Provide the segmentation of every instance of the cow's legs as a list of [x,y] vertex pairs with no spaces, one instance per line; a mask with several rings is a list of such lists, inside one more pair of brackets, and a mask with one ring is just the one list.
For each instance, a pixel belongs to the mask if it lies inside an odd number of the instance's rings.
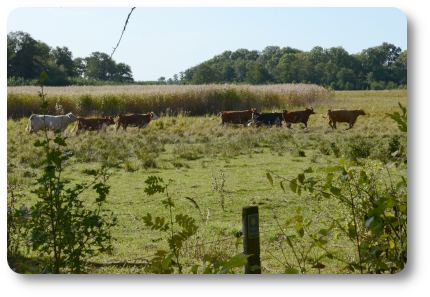
[[305,127],[301,127],[303,128],[307,130],[308,130],[307,123],[308,122],[304,122]]
[[349,124],[349,128],[348,128],[344,130],[348,130],[352,128],[353,128],[354,121],[350,121]]

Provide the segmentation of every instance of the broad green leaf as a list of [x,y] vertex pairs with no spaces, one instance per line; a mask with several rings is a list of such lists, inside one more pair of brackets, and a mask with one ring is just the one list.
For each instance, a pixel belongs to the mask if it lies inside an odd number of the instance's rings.
[[322,196],[326,198],[330,198],[330,194],[326,193],[327,192],[322,192]]
[[300,237],[303,237],[304,235],[304,231],[302,225],[302,223],[301,222],[297,222],[295,228]]
[[283,187],[283,183],[284,182],[280,181],[280,185],[281,189],[285,192],[284,185]]
[[191,268],[191,272],[194,274],[197,274],[197,272],[199,265],[195,265]]
[[299,174],[298,177],[299,182],[302,184],[304,183],[305,175],[303,174]]
[[48,77],[45,71],[43,71],[40,76],[42,79],[46,79]]
[[209,255],[205,254],[203,258],[203,263],[210,261],[211,261],[211,257]]
[[236,249],[239,245],[239,244],[243,243],[243,236],[239,236],[236,240],[235,245]]
[[353,225],[349,225],[348,228],[348,236],[351,238],[355,239],[357,235],[357,233],[356,229]]
[[297,185],[296,186],[296,181],[294,180],[290,182],[290,189],[295,193],[296,193]]
[[312,168],[313,167],[310,167],[303,172],[308,173],[313,173],[314,172]]
[[34,142],[34,146],[36,147],[45,146],[47,143],[45,139],[43,142],[41,142],[39,141],[41,140],[37,140]]
[[323,264],[318,262],[317,264],[311,267],[311,268],[324,269],[326,266]]
[[269,172],[267,172],[266,175],[267,178],[272,186],[273,186],[273,180]]
[[252,254],[248,255],[242,253],[235,256],[225,263],[224,264],[222,267],[223,270],[228,270],[235,267],[240,267],[246,265],[247,261],[247,257],[248,258],[253,255]]
[[335,196],[339,196],[341,193],[341,189],[340,189],[336,187],[331,187],[330,190]]
[[296,211],[297,214],[301,214],[300,213],[302,209],[302,208],[303,207],[299,206]]
[[290,225],[291,224],[294,219],[295,221],[295,217],[292,218],[286,221],[285,225],[286,227]]
[[171,261],[175,254],[173,253],[170,254],[162,261],[161,266],[163,269],[167,269]]
[[405,205],[400,205],[398,208],[400,212],[405,213],[407,209],[407,206]]
[[299,270],[291,268],[287,268],[289,269],[286,269],[284,273],[287,274],[299,274]]
[[249,269],[250,271],[261,270],[261,267],[257,265],[253,265],[255,266],[250,266]]
[[41,106],[41,110],[42,108],[43,110],[47,109],[48,105],[48,102],[46,101],[44,101]]

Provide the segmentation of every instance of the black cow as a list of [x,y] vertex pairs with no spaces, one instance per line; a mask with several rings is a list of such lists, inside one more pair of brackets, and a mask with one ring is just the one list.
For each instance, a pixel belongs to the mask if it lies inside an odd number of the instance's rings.
[[262,124],[268,125],[272,125],[276,124],[278,127],[282,127],[282,123],[283,119],[282,117],[282,113],[279,113],[274,112],[270,113],[253,113],[252,118],[249,122],[248,126],[255,124],[257,128]]

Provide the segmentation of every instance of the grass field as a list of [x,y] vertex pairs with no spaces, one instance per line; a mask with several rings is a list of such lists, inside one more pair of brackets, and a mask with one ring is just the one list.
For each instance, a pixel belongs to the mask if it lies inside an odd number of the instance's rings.
[[[407,91],[338,91],[330,101],[313,105],[317,114],[310,117],[308,124],[309,130],[300,129],[300,124],[293,124],[292,129],[272,127],[255,128],[232,125],[225,127],[219,126],[220,119],[209,121],[210,117],[169,116],[165,113],[139,132],[136,128],[116,132],[110,126],[106,133],[87,132],[78,136],[71,135],[67,142],[72,156],[68,161],[63,175],[77,183],[91,181],[91,171],[101,167],[102,162],[111,166],[109,184],[111,188],[106,204],[118,217],[119,223],[112,232],[114,243],[113,254],[102,254],[91,260],[102,262],[142,260],[153,254],[159,248],[168,249],[166,237],[162,232],[156,232],[146,229],[142,219],[148,212],[155,216],[168,216],[160,201],[165,197],[159,194],[149,197],[144,193],[146,177],[155,175],[172,182],[168,189],[176,204],[175,213],[185,213],[193,216],[199,224],[198,234],[188,240],[182,256],[188,274],[193,264],[200,263],[205,254],[222,259],[231,257],[241,252],[243,248],[241,244],[236,247],[235,233],[242,230],[241,220],[242,206],[259,205],[262,261],[262,273],[279,273],[285,270],[284,262],[294,263],[294,257],[286,245],[282,247],[275,243],[269,243],[269,239],[280,232],[274,214],[281,225],[295,214],[297,208],[301,206],[303,216],[313,219],[315,228],[325,226],[325,217],[318,203],[304,193],[299,197],[291,192],[284,193],[279,186],[279,180],[275,180],[275,186],[271,186],[266,177],[268,169],[286,178],[294,177],[305,169],[311,166],[319,173],[324,173],[324,166],[337,163],[341,157],[358,160],[365,158],[387,161],[391,150],[399,144],[407,144],[407,137],[399,132],[396,123],[384,115],[398,111],[397,101],[407,107]],[[43,152],[33,146],[34,141],[42,136],[29,135],[24,131],[28,118],[7,120],[8,138],[7,152],[8,164],[8,184],[19,182],[19,202],[30,205],[36,201],[36,197],[30,193],[39,171],[32,168],[43,158]],[[338,123],[338,130],[333,131],[328,125],[328,120],[321,117],[329,109],[337,108],[354,109],[363,108],[367,115],[359,117],[353,129],[346,131],[347,123]],[[356,251],[341,233],[335,232],[330,248],[338,251],[341,258],[350,260],[357,257]],[[141,267],[128,267],[108,266],[90,269],[90,273],[145,273]],[[349,273],[334,258],[321,273]],[[90,207],[96,193],[87,192],[82,197]],[[184,197],[194,198],[200,208],[200,212],[188,201]],[[336,212],[336,204],[328,201],[325,208]],[[283,227],[287,233],[295,233],[294,227]],[[309,254],[315,257],[322,252],[314,250]],[[304,108],[297,106],[289,106],[288,110]],[[311,269],[308,273],[318,273],[318,269]],[[224,212],[220,203],[223,198],[225,208]],[[393,179],[399,178],[394,174]]]

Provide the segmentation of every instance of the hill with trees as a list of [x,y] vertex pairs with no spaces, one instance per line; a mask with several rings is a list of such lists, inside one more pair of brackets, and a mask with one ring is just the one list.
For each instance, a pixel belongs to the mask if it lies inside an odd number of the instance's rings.
[[45,85],[57,86],[72,85],[162,84],[202,84],[221,83],[258,85],[267,84],[302,83],[315,84],[336,90],[395,89],[407,89],[407,50],[402,51],[400,47],[385,42],[381,45],[366,49],[356,54],[349,54],[343,47],[332,47],[327,49],[317,46],[308,52],[289,47],[268,46],[261,51],[242,49],[234,51],[225,51],[209,60],[174,75],[170,78],[160,77],[157,81],[141,82],[134,81],[131,67],[124,63],[116,63],[107,53],[95,52],[84,58],[73,58],[72,52],[66,47],[59,47],[53,48],[41,41],[36,41],[28,33],[17,31],[7,34],[7,68],[8,86],[36,84],[39,73],[44,71],[49,75]]
[[30,36],[30,34],[20,31],[10,32],[7,36],[7,71],[8,85],[19,84],[30,84],[38,78],[44,70],[48,75],[48,78],[44,84],[52,86],[86,84],[101,82],[109,82],[113,84],[134,82],[131,67],[124,63],[116,63],[108,54],[99,52],[93,52],[88,57],[82,58],[73,58],[72,52],[66,47],[59,47],[53,48],[41,41],[37,41]]
[[337,90],[372,89],[383,89],[406,88],[407,82],[407,51],[388,43],[383,43],[382,45],[369,48],[357,54],[350,54],[341,47],[334,47],[327,49],[317,46],[308,52],[303,51],[289,47],[269,46],[260,52],[255,50],[239,49],[235,52],[227,51],[181,73],[184,83],[194,84],[223,83],[269,84],[288,83],[307,83],[320,85]]

